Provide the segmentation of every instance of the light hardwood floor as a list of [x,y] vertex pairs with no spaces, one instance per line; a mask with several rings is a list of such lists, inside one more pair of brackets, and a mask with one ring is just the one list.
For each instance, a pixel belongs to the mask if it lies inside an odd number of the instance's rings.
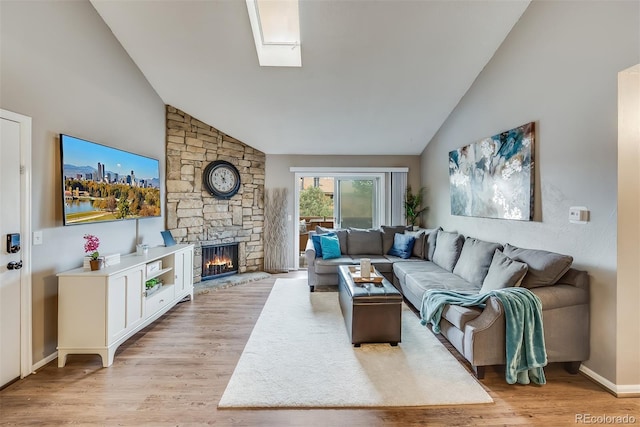
[[296,272],[196,296],[193,302],[179,304],[155,323],[137,334],[120,347],[111,368],[102,368],[99,357],[90,355],[69,355],[66,368],[57,368],[56,360],[41,369],[37,373],[15,383],[0,391],[0,425],[155,425],[285,426],[367,426],[484,425],[576,425],[576,414],[620,416],[628,414],[636,417],[636,423],[640,425],[640,398],[617,399],[580,374],[571,376],[559,366],[551,365],[545,369],[548,383],[543,386],[506,385],[501,367],[487,369],[486,376],[481,382],[494,400],[494,404],[385,409],[273,410],[218,410],[217,405],[275,281],[279,277],[306,277],[306,272]]

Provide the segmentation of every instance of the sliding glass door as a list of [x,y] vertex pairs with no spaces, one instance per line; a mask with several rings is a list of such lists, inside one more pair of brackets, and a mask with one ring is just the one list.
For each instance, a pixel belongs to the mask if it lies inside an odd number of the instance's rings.
[[334,204],[334,214],[336,222],[336,227],[343,228],[349,227],[362,228],[376,228],[380,226],[381,211],[380,206],[380,179],[376,177],[335,177]]

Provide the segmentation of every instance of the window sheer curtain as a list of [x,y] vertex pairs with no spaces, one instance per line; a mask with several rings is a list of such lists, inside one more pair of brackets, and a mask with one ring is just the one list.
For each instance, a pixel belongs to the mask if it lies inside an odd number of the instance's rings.
[[391,225],[405,225],[406,221],[404,205],[404,197],[406,190],[408,172],[390,172],[390,178],[391,184],[390,188],[391,214]]

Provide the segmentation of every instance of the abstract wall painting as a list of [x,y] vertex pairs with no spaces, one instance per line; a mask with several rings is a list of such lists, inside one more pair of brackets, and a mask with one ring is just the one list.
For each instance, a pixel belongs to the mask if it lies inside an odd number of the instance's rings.
[[532,122],[449,152],[449,163],[451,212],[454,215],[531,221],[533,217],[534,163],[534,144],[535,134],[534,123]]

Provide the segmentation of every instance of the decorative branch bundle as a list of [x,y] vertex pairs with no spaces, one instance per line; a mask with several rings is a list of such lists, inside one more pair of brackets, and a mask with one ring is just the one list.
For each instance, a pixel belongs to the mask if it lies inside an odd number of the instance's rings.
[[288,272],[287,234],[287,223],[286,219],[287,209],[287,198],[288,192],[287,188],[277,188],[273,189],[266,189],[265,194],[264,255],[264,270],[271,273]]

